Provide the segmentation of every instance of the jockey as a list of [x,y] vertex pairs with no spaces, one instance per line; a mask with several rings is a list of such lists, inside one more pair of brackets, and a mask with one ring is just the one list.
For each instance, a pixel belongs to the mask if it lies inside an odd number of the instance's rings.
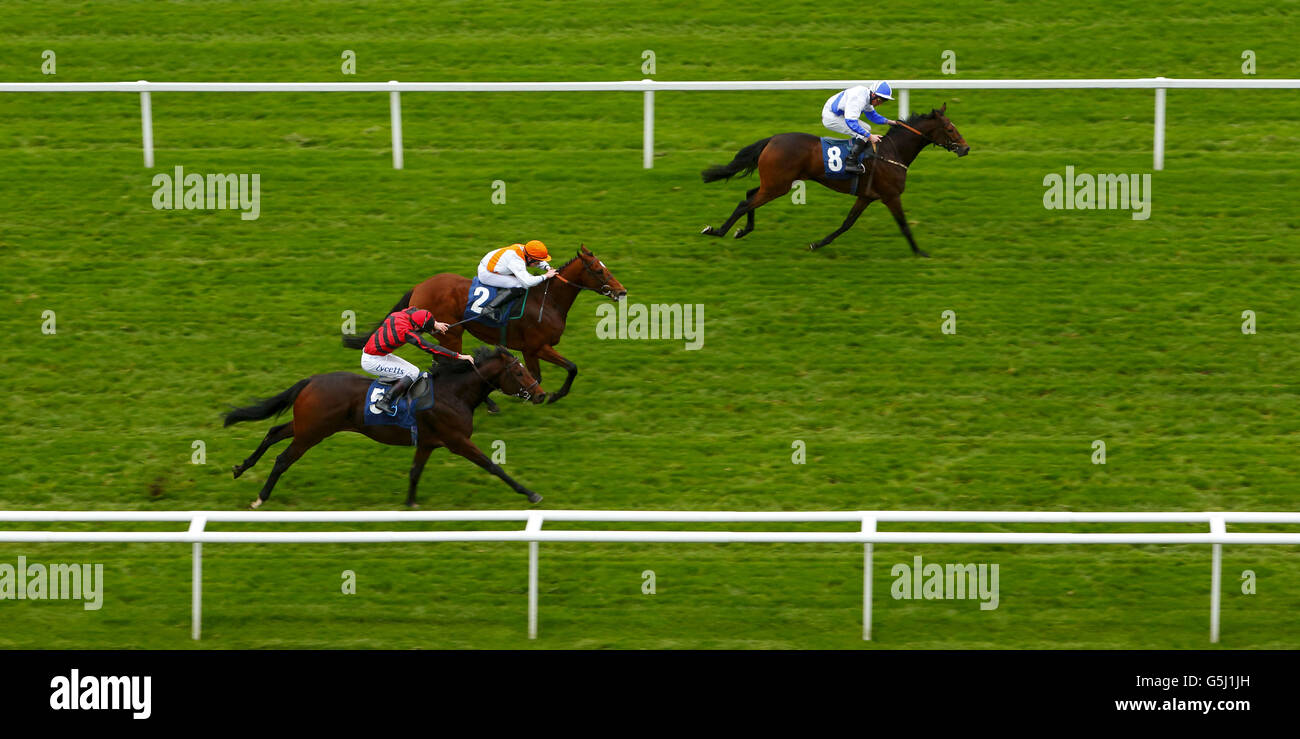
[[[494,250],[483,257],[478,266],[478,280],[483,284],[501,288],[490,302],[483,309],[483,314],[497,318],[498,309],[516,297],[525,293],[527,288],[538,284],[558,273],[548,264],[549,256],[546,246],[540,240],[531,240],[524,244],[515,244]],[[538,266],[546,270],[544,275],[534,275],[528,272],[527,267]]]
[[432,330],[442,333],[450,327],[446,324],[435,320],[433,314],[427,310],[416,308],[409,308],[391,313],[373,333],[362,350],[361,368],[371,374],[384,378],[398,378],[396,383],[388,387],[383,398],[374,405],[384,413],[392,412],[392,406],[419,376],[420,371],[414,364],[392,353],[400,346],[408,342],[433,355],[464,360],[473,361],[469,355],[456,353],[437,345],[430,345],[418,336],[419,332]]
[[885,81],[878,81],[869,86],[854,86],[834,95],[825,103],[822,113],[822,121],[825,127],[837,132],[850,135],[855,140],[844,166],[844,172],[861,175],[866,170],[858,161],[858,157],[867,145],[879,141],[881,137],[870,132],[870,128],[857,119],[864,114],[872,123],[893,125],[895,121],[886,118],[875,111],[876,106],[893,99],[890,85]]

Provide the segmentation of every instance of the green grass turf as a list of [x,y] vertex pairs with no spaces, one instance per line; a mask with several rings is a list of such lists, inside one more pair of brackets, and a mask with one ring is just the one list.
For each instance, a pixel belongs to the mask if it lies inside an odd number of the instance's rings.
[[[557,405],[477,416],[477,443],[507,442],[507,471],[546,496],[544,507],[634,509],[1291,510],[1297,497],[1295,400],[1300,322],[1295,309],[1300,100],[1294,91],[1170,91],[1166,170],[1155,174],[1152,218],[1134,222],[1125,211],[1045,211],[1042,178],[1052,172],[1150,172],[1153,105],[1150,91],[915,91],[914,111],[943,103],[973,149],[964,160],[930,149],[912,169],[903,203],[928,260],[913,259],[886,210],[874,204],[850,233],[815,255],[803,248],[838,225],[851,201],[813,185],[803,206],[784,198],[759,211],[757,231],[742,242],[697,237],[701,224],[719,224],[751,183],[701,185],[697,171],[781,130],[817,131],[824,92],[659,93],[655,169],[640,169],[641,98],[633,93],[404,95],[406,170],[391,170],[384,94],[155,94],[156,170],[141,168],[138,95],[0,94],[0,287],[4,402],[0,407],[0,509],[236,509],[254,498],[271,460],[232,482],[228,469],[255,448],[268,423],[220,428],[224,408],[278,392],[310,373],[358,369],[356,354],[337,345],[342,311],[375,321],[414,282],[438,271],[470,272],[488,248],[539,237],[564,257],[585,241],[629,289],[631,302],[703,304],[704,348],[688,353],[680,341],[599,341],[595,297],[581,296],[559,349],[582,369],[572,395]],[[525,639],[525,546],[432,544],[408,546],[207,546],[204,647],[1200,648],[1207,645],[1209,554],[1207,547],[877,547],[875,643],[860,641],[861,550],[851,545],[544,545],[541,640]],[[1259,77],[1297,77],[1294,3],[1247,2],[1208,13],[1202,3],[1030,4],[959,1],[938,6],[884,4],[854,25],[843,10],[801,1],[738,9],[734,4],[466,3],[8,3],[0,19],[0,80],[637,80],[644,48],[656,51],[658,79],[936,78],[944,49],[957,52],[958,78],[1239,77],[1242,50],[1257,52]],[[91,561],[105,564],[105,607],[90,614],[71,602],[1,602],[0,647],[189,647],[187,545],[0,545],[0,561]],[[401,506],[410,452],[346,435],[325,441],[285,475],[269,504],[273,510],[388,510]],[[1223,647],[1300,647],[1300,572],[1293,547],[1229,547],[1225,553]],[[893,601],[888,567],[918,554],[929,562],[999,562],[1001,607],[981,612],[972,601]],[[152,175],[179,165],[191,172],[261,174],[262,217],[243,222],[235,212],[154,211]],[[424,474],[425,508],[516,509],[524,501],[468,462],[437,452]],[[1241,595],[1237,576],[1248,568],[1259,576],[1257,595]],[[338,74],[342,49],[358,52],[358,75]],[[58,53],[57,77],[38,72],[44,48]],[[40,334],[42,310],[57,311],[58,334]],[[357,595],[339,593],[342,570],[358,573]],[[1241,334],[1241,311],[1256,311],[1259,334]],[[957,312],[957,335],[940,333],[942,311]],[[190,465],[193,440],[206,442],[207,465]],[[1107,465],[1089,463],[1095,439],[1107,442]],[[491,182],[506,181],[508,203],[493,206]],[[641,594],[642,571],[656,571],[657,594]],[[793,441],[807,443],[807,465],[791,464]],[[546,364],[543,383],[554,389],[563,375]]]

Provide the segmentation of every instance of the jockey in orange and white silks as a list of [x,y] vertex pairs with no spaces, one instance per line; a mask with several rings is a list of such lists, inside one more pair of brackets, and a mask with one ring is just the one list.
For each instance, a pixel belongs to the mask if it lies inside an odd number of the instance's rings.
[[[483,257],[478,266],[478,279],[483,284],[501,288],[490,302],[484,308],[484,314],[495,315],[498,308],[526,292],[526,288],[534,286],[555,275],[557,271],[548,264],[549,256],[546,246],[539,240],[531,240],[524,244],[515,244],[494,250]],[[542,275],[533,275],[527,271],[529,266],[539,266],[547,271]]]
[[838,93],[827,100],[822,110],[822,121],[824,126],[836,132],[848,135],[854,139],[854,144],[845,163],[845,172],[860,174],[866,170],[858,162],[858,157],[866,146],[880,140],[881,136],[871,133],[870,128],[858,119],[863,116],[873,123],[880,125],[893,125],[893,121],[877,113],[874,107],[893,99],[891,86],[883,80],[868,86],[854,86]]

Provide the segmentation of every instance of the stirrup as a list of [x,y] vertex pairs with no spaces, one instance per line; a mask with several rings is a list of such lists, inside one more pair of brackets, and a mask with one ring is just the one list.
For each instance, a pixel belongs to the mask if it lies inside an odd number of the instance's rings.
[[400,393],[395,390],[402,380],[388,387],[385,392],[384,396],[374,403],[377,410],[384,415],[395,416],[402,396],[408,392],[413,383],[402,389]]
[[484,307],[484,315],[494,321],[500,322],[506,319],[505,308],[514,300],[518,297],[517,288],[503,288],[498,294],[498,300],[491,303]]

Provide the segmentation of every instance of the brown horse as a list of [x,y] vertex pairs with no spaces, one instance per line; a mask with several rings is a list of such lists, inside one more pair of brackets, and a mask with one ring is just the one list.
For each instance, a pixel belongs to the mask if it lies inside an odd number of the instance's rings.
[[[482,346],[475,352],[473,365],[467,361],[448,361],[433,368],[434,406],[416,414],[419,444],[409,474],[407,505],[415,508],[418,482],[429,455],[435,449],[443,446],[494,474],[534,504],[543,498],[512,479],[470,440],[473,429],[473,411],[493,389],[540,404],[546,393],[515,357],[501,347]],[[293,406],[293,420],[271,428],[257,449],[244,462],[232,468],[235,479],[254,465],[271,446],[288,438],[293,441],[278,457],[252,508],[259,508],[268,498],[280,476],[309,449],[337,431],[352,431],[388,445],[412,446],[411,435],[407,427],[364,424],[363,415],[371,379],[348,372],[334,372],[303,379],[279,395],[227,413],[224,425],[273,417]]]
[[[541,381],[540,359],[565,368],[568,374],[561,388],[550,396],[549,402],[554,402],[567,395],[577,374],[577,366],[554,350],[565,330],[567,315],[578,294],[587,289],[616,301],[626,297],[627,291],[596,256],[582,245],[576,257],[558,268],[556,277],[534,287],[529,291],[522,316],[508,324],[505,331],[474,321],[454,326],[444,334],[433,334],[434,338],[447,349],[460,353],[465,329],[482,341],[500,344],[522,352],[528,369],[534,378]],[[472,280],[456,273],[441,273],[428,278],[407,292],[394,307],[393,311],[414,307],[430,310],[437,320],[451,324],[461,322]],[[374,329],[364,335],[343,336],[343,344],[350,348],[363,348]],[[496,412],[495,406],[489,398],[487,404],[489,412]]]
[[[900,203],[908,168],[924,147],[933,144],[965,157],[970,148],[946,115],[946,102],[943,107],[926,114],[917,114],[891,128],[877,145],[875,157],[864,160],[867,171],[861,175],[855,202],[841,226],[821,240],[809,245],[810,251],[826,245],[848,230],[871,202],[881,200],[890,211],[914,253],[919,256],[928,257],[916,244]],[[766,203],[787,193],[796,180],[812,180],[838,192],[849,194],[857,183],[855,179],[829,179],[825,177],[819,136],[801,133],[785,133],[761,140],[742,149],[729,164],[710,167],[701,173],[705,183],[737,176],[747,176],[758,168],[761,186],[750,190],[721,228],[705,226],[701,234],[723,237],[743,215],[747,218],[746,225],[734,234],[740,239],[754,230],[754,211]]]

